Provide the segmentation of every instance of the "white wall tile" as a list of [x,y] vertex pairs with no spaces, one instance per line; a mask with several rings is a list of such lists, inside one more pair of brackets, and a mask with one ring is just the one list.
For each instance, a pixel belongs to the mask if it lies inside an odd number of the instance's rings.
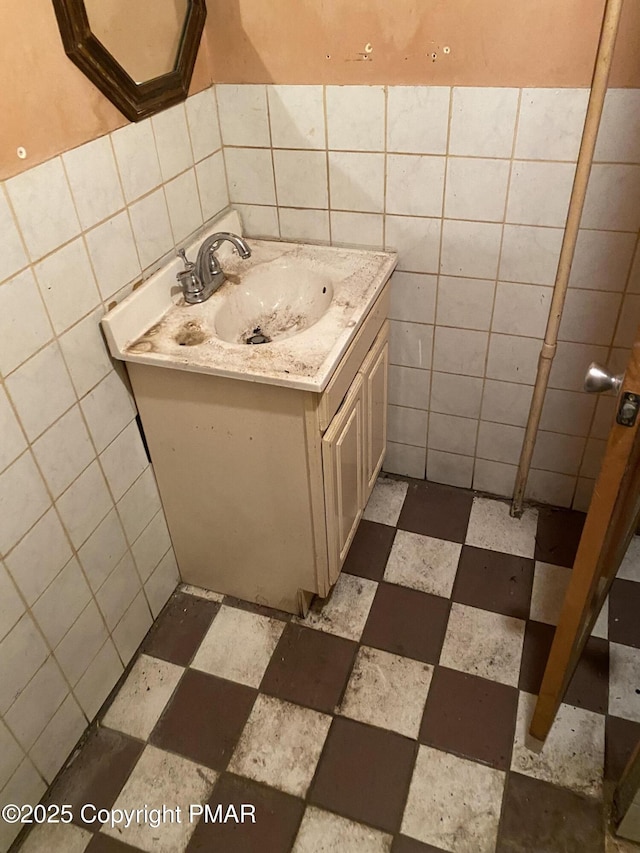
[[55,656],[63,671],[71,684],[75,685],[85,672],[107,639],[107,630],[95,602],[92,598],[83,611],[68,631],[55,649]]
[[443,224],[442,241],[442,254],[440,268],[442,274],[456,276],[467,276],[479,278],[494,278],[497,273],[502,232],[502,226],[497,224],[451,220],[445,220]]
[[330,149],[383,151],[385,142],[384,134],[385,122],[385,95],[383,87],[377,86],[326,86],[326,106],[328,129],[328,145]]
[[620,294],[581,290],[569,290],[566,297],[564,310],[559,332],[559,340],[607,345],[612,342],[617,317],[622,298]]
[[448,87],[420,86],[390,86],[388,90],[387,149],[392,152],[435,154],[446,154],[448,128],[450,95],[451,91]]
[[579,477],[577,481],[572,508],[584,512],[588,512],[595,485],[595,480]]
[[0,254],[0,281],[3,281],[16,273],[26,265],[28,261],[27,256],[14,219],[13,215],[1,186],[0,187],[0,232],[3,236],[3,250]]
[[640,88],[630,89],[610,88],[606,94],[605,101],[594,157],[595,161],[640,163]]
[[395,272],[392,276],[390,285],[391,289],[390,311],[388,315],[390,319],[432,324],[435,319],[435,312],[437,277],[433,275],[428,275],[411,273]]
[[613,343],[615,347],[631,348],[634,342],[640,322],[640,295],[636,294],[628,294],[624,296]]
[[390,325],[390,363],[401,366],[427,369],[431,367],[433,340],[433,326],[391,320]]
[[185,103],[186,113],[195,163],[215,152],[222,146],[217,111],[217,106],[213,86],[189,97]]
[[280,228],[282,239],[329,243],[329,215],[327,210],[309,210],[286,208],[279,208]]
[[119,500],[149,464],[146,455],[137,423],[133,420],[101,454],[100,458],[108,482],[115,500]]
[[[2,805],[18,803],[36,806],[47,787],[29,759],[25,758],[20,765],[0,794],[0,801]],[[8,824],[4,821],[0,826],[0,845],[7,850],[21,829],[21,824]]]
[[546,393],[539,427],[544,430],[549,430],[569,435],[585,436],[589,434],[592,420],[597,400],[595,395],[558,390],[549,388]]
[[624,291],[632,260],[636,239],[635,235],[628,233],[587,230],[581,228],[579,232],[571,272],[569,286],[588,289],[618,291]]
[[266,89],[265,85],[229,84],[217,84],[216,89],[221,132],[224,145],[269,147],[271,143],[268,118]]
[[4,686],[0,698],[0,713],[4,714],[17,698],[47,657],[48,652],[45,644],[31,616],[27,612],[0,643],[0,682]]
[[448,159],[444,215],[449,218],[488,221],[503,221],[504,217],[510,166],[509,161],[493,159],[471,158],[456,158]]
[[440,276],[438,282],[437,323],[440,325],[481,330],[489,330],[491,322],[495,287],[494,281],[479,279],[460,278],[445,276]]
[[49,657],[5,714],[4,718],[14,735],[23,748],[28,751],[59,708],[69,692],[69,688],[54,658]]
[[193,157],[184,104],[180,103],[155,115],[151,120],[155,137],[158,156],[162,177],[165,182],[169,180],[193,165]]
[[174,244],[167,205],[164,191],[160,189],[130,206],[130,212],[131,222],[142,269],[150,266],[172,248]]
[[2,343],[0,350],[0,369],[5,376],[17,367],[52,338],[52,330],[32,270],[26,270],[0,287],[0,336]]
[[590,89],[563,89],[529,88],[522,91],[515,152],[517,158],[533,160],[561,160],[576,161],[578,155]]
[[28,604],[32,604],[39,596],[72,556],[72,551],[56,512],[52,508],[37,522],[6,558],[5,562]]
[[525,225],[564,227],[575,170],[572,163],[555,163],[528,161],[514,161],[510,182],[506,216],[506,222]]
[[532,468],[529,475],[525,497],[531,500],[535,500],[561,507],[570,507],[577,482],[576,478],[566,475],[552,472],[537,470]]
[[405,271],[437,273],[439,268],[441,225],[440,219],[426,219],[385,215],[385,248],[399,252],[398,269]]
[[510,497],[513,493],[518,466],[503,463],[485,460],[478,458],[475,462],[473,489],[491,494]]
[[636,247],[635,255],[630,274],[628,284],[628,290],[635,293],[640,292],[640,242]]
[[112,641],[108,639],[74,689],[76,697],[88,719],[93,720],[123,672],[123,666]]
[[24,450],[27,445],[26,440],[21,430],[4,388],[0,387],[0,434],[2,438],[0,445],[0,472],[14,461]]
[[616,398],[611,395],[598,395],[596,401],[596,407],[593,422],[591,428],[591,436],[596,438],[607,439],[617,411]]
[[63,569],[32,607],[32,612],[38,624],[53,649],[57,645],[83,610],[89,601],[91,594],[75,556]]
[[33,451],[45,479],[54,497],[58,497],[89,464],[96,456],[78,406],[74,406],[44,433],[33,445]]
[[135,417],[135,409],[133,405],[127,388],[118,373],[114,370],[93,389],[80,403],[98,452],[104,450],[110,443]]
[[328,190],[326,156],[324,152],[314,151],[302,151],[274,150],[273,155],[278,203],[283,206],[313,208],[328,208]]
[[537,436],[532,462],[532,466],[539,469],[560,473],[577,475],[581,462],[586,443],[586,439],[582,437],[571,436],[539,430]]
[[509,225],[505,224],[499,271],[499,275],[502,280],[538,284],[554,284],[563,236],[562,229]]
[[180,581],[179,573],[174,553],[171,549],[165,556],[145,584],[145,591],[154,619],[159,614]]
[[459,376],[449,373],[442,373],[434,371],[432,375],[430,406],[431,411],[445,414],[461,416],[467,418],[479,418],[483,389],[483,380],[479,378],[466,376]]
[[400,444],[388,441],[387,446],[385,459],[383,463],[383,471],[416,478],[419,479],[424,479],[425,475],[425,449],[423,448]]
[[11,578],[2,564],[0,564],[0,639],[2,639],[13,627],[24,613],[25,607]]
[[161,184],[162,178],[151,121],[149,118],[141,122],[129,124],[111,134],[112,141],[126,201],[129,203],[156,188]]
[[131,554],[128,550],[125,555],[102,586],[97,592],[96,597],[99,606],[103,614],[109,631],[113,629],[140,590],[140,583]]
[[489,378],[512,382],[528,384],[534,384],[537,371],[537,366],[541,345],[540,340],[500,334],[491,334],[486,376]]
[[6,386],[28,438],[32,441],[38,436],[75,402],[76,398],[58,343],[52,343],[25,363],[7,378]]
[[383,214],[365,213],[356,213],[332,210],[330,214],[332,245],[354,246],[377,249],[383,248]]
[[229,200],[224,163],[224,158],[222,152],[217,152],[196,165],[196,176],[204,221],[211,219],[228,206]]
[[472,484],[474,463],[474,459],[470,456],[464,456],[433,449],[429,449],[427,455],[426,478],[432,482],[441,483],[461,488],[470,488]]
[[389,404],[427,410],[429,406],[430,384],[431,375],[430,371],[396,365],[389,365],[388,382]]
[[607,440],[591,438],[587,440],[582,461],[579,472],[581,476],[595,480],[598,477],[607,446]]
[[140,277],[141,269],[128,213],[124,211],[85,234],[88,250],[97,280],[98,286],[103,299],[107,299],[124,286]]
[[[444,451],[449,453],[473,456],[475,452],[476,439],[478,426],[478,420],[431,412],[429,416],[429,428],[427,445],[429,449]],[[427,469],[429,466],[429,459],[427,459]]]
[[56,502],[60,515],[75,548],[79,548],[86,540],[112,507],[112,502],[102,472],[97,461],[90,465]]
[[100,295],[98,291],[86,248],[82,239],[78,239],[60,249],[35,266],[35,272],[43,298],[56,333],[60,334],[96,307],[100,301]]
[[26,171],[7,181],[6,186],[23,236],[32,260],[37,260],[77,235],[80,231],[80,225],[62,163],[61,158],[57,157]]
[[5,725],[0,720],[0,789],[1,791],[23,759],[24,755],[23,751]]
[[78,555],[87,578],[91,587],[94,591],[99,588],[122,558],[127,550],[127,545],[121,523],[118,515],[114,508],[105,518],[78,551]]
[[449,153],[457,155],[493,157],[507,158],[511,156],[518,103],[519,90],[507,88],[455,87],[453,93]]
[[586,370],[591,361],[597,361],[601,363],[607,363],[608,351],[606,347],[559,341],[550,374],[548,387],[576,391],[582,391],[584,378]]
[[132,551],[139,574],[143,582],[147,580],[162,558],[171,547],[171,540],[163,512],[158,512],[132,546]]
[[51,783],[82,734],[88,723],[76,701],[72,696],[68,696],[51,721],[36,742],[30,753],[30,757],[47,782]]
[[320,85],[271,85],[267,87],[272,141],[274,147],[299,149],[304,148],[321,149],[325,148],[325,127],[323,89]]
[[25,452],[0,475],[0,553],[5,555],[44,513],[50,505],[50,500],[41,476],[30,452]]
[[492,423],[481,421],[478,434],[477,454],[479,458],[505,463],[518,464],[524,436],[524,428],[496,423]]
[[118,512],[127,537],[130,543],[134,541],[161,507],[160,500],[151,465],[118,502]]
[[486,379],[484,387],[481,415],[483,420],[518,426],[526,426],[528,418],[533,389],[531,386]]
[[387,213],[415,216],[437,217],[442,215],[444,186],[445,158],[421,155],[389,154],[387,159],[386,209]]
[[65,333],[60,339],[60,346],[74,386],[79,397],[83,396],[103,378],[113,370],[112,364],[99,325],[100,319],[104,312],[99,308],[95,313],[81,321]]
[[383,154],[375,153],[329,152],[329,169],[331,204],[332,209],[359,211],[382,212],[384,208],[384,190],[385,158]]
[[442,327],[438,326],[435,332],[434,355],[433,366],[434,370],[470,376],[483,376],[489,336],[487,332]]
[[144,592],[141,591],[133,601],[113,631],[113,637],[119,657],[126,664],[130,661],[152,624],[153,619]]
[[388,439],[394,442],[416,446],[425,447],[427,439],[427,412],[422,410],[389,405],[387,414],[388,426]]
[[82,228],[86,229],[111,216],[124,207],[124,199],[109,136],[103,136],[65,153],[62,157]]
[[224,154],[229,190],[229,196],[232,203],[259,204],[272,205],[276,202],[273,166],[271,152],[266,150],[257,151],[249,148],[226,148]]
[[280,237],[280,231],[278,213],[277,208],[271,206],[241,205],[235,204],[234,208],[240,215],[243,226],[243,233],[249,237],[276,238]]
[[203,219],[195,171],[191,169],[165,184],[165,191],[174,240],[176,244],[182,243],[202,225]]
[[637,231],[640,226],[640,165],[593,164],[591,172],[581,224],[585,228],[608,230]]
[[540,338],[544,337],[552,296],[552,288],[528,284],[519,284],[498,282],[491,330],[502,333]]

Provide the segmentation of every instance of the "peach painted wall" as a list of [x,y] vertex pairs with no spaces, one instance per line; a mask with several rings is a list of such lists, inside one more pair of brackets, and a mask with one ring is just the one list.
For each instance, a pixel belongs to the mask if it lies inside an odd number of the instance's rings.
[[[3,115],[0,125],[0,179],[8,178],[71,148],[110,132],[128,121],[99,91],[65,55],[51,0],[4,0],[0,5],[0,61],[1,99]],[[190,92],[195,93],[210,85],[211,79],[206,41],[204,39],[196,64]],[[16,152],[18,147],[24,147],[27,152],[26,160],[19,159]]]
[[[209,16],[216,23],[207,30],[215,82],[244,83],[418,84],[478,86],[543,86],[572,87],[589,85],[605,0],[541,0],[524,2],[520,0],[208,0]],[[612,87],[640,86],[640,5],[634,0],[626,1],[611,82]]]

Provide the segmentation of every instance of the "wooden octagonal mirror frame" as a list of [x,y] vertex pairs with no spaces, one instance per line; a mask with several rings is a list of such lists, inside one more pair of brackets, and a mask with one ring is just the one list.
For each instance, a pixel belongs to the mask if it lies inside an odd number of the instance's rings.
[[185,99],[187,95],[206,17],[206,0],[189,0],[183,31],[174,69],[168,73],[140,83],[135,82],[92,32],[85,6],[84,0],[53,0],[54,7],[65,51],[70,58],[106,97],[110,99],[127,118],[133,121],[139,121]]

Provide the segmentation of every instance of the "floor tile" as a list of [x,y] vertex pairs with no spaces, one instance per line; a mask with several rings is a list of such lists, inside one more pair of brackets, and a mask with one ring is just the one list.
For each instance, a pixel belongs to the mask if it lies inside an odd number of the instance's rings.
[[505,776],[502,772],[426,746],[420,746],[402,824],[402,833],[427,843],[457,853],[493,853],[497,835]]
[[222,853],[290,853],[304,810],[304,801],[280,791],[260,785],[246,778],[224,773],[217,782],[209,801],[213,811],[221,803],[224,810],[229,805],[233,805],[240,816],[242,804],[249,804],[255,807],[255,823],[247,821],[237,824],[233,821],[212,823],[201,820],[195,830],[187,849],[188,853],[211,853],[216,850]]
[[435,671],[431,685],[419,736],[420,742],[444,751],[481,762],[502,770],[509,770],[518,701],[518,689],[440,666]]
[[536,561],[531,602],[530,618],[537,621],[557,626],[563,604],[566,591],[571,575],[571,569],[567,567]]
[[274,650],[285,626],[281,621],[250,613],[234,608],[222,605],[194,658],[191,666],[214,675],[254,687],[258,687]]
[[609,616],[609,600],[607,596],[592,631],[592,636],[607,640],[609,636],[608,626]]
[[74,761],[66,768],[45,797],[44,803],[71,804],[75,824],[93,830],[99,827],[94,823],[83,823],[81,819],[81,807],[88,803],[95,805],[97,809],[111,808],[140,756],[144,745],[119,732],[104,728],[97,728],[91,733]]
[[586,515],[576,511],[551,507],[541,507],[539,511],[538,525],[536,534],[535,557],[537,561],[569,567],[573,566]]
[[102,833],[97,833],[93,838],[87,849],[87,853],[137,853],[139,847],[133,847],[118,840]]
[[392,836],[311,806],[306,811],[294,848],[292,853],[332,853],[336,851],[343,853],[390,853]]
[[446,853],[441,848],[437,848],[432,845],[421,842],[403,835],[398,835],[395,839],[390,853]]
[[163,749],[178,753],[200,764],[218,770],[225,769],[235,748],[253,706],[257,694],[255,690],[244,685],[218,678],[196,670],[188,670],[150,738],[150,742]]
[[331,718],[318,712],[282,701],[270,696],[260,695],[257,699],[228,769],[232,772],[251,778],[297,796],[304,796],[313,777],[331,722]]
[[405,735],[412,738],[417,738],[433,672],[433,666],[366,646],[360,646],[345,694],[338,713],[353,719]]
[[309,707],[322,712],[333,713],[342,696],[358,648],[354,642],[325,632],[309,630],[297,624],[288,624],[282,635],[265,673],[260,690],[284,700]]
[[43,823],[33,828],[20,848],[20,853],[55,853],[59,851],[66,853],[84,853],[93,836],[85,830],[71,824],[53,823]]
[[462,550],[453,592],[453,599],[461,603],[521,619],[528,619],[533,579],[533,561],[526,558],[465,545]]
[[499,842],[497,849],[498,853],[519,853],[539,850],[548,853],[567,853],[571,851],[603,853],[604,843],[602,805],[596,800],[517,773],[511,773],[507,782]]
[[534,557],[538,509],[526,509],[521,518],[512,518],[509,513],[510,505],[505,502],[476,497],[473,501],[465,543],[473,546],[529,558]]
[[178,590],[179,592],[214,602],[222,603],[224,596],[223,594],[197,586],[183,583],[179,585]]
[[528,731],[537,697],[521,691],[519,703],[511,768],[515,771],[590,796],[601,795],[604,760],[604,743],[605,717],[590,711],[563,704],[560,708],[542,751],[538,753],[528,749]]
[[163,659],[182,666],[187,666],[193,657],[219,608],[217,603],[182,592],[175,592],[153,626],[143,646],[143,651],[152,656]]
[[286,622],[290,621],[292,614],[290,613],[259,604],[255,602],[248,601],[231,596],[225,596],[223,600],[224,604],[229,606],[238,608],[247,612],[275,619]]
[[383,478],[379,478],[376,483],[363,514],[363,519],[396,527],[408,487],[405,481]]
[[358,641],[364,628],[376,592],[377,584],[373,581],[342,572],[328,599],[317,599],[305,618],[294,617],[293,621],[306,627],[338,635],[351,640]]
[[609,596],[609,639],[613,642],[640,649],[640,583],[617,578],[613,584]]
[[410,483],[398,524],[400,529],[440,539],[464,543],[474,494],[463,490],[444,485],[424,481]]
[[381,582],[379,586],[361,640],[364,644],[428,663],[438,663],[447,625],[450,606],[449,601],[439,596],[432,595],[397,585]]
[[377,581],[382,579],[388,556],[394,539],[395,529],[386,524],[382,524],[362,519],[350,548],[342,570],[355,575]]
[[618,570],[617,577],[622,579],[640,582],[640,536],[636,535],[632,538],[628,547],[627,552]]
[[440,660],[441,665],[516,687],[518,682],[525,627],[525,621],[460,604],[453,602],[451,609],[448,625]]
[[609,713],[615,716],[634,721],[640,722],[640,651],[634,648],[611,642],[610,647],[610,674]]
[[617,783],[620,779],[629,759],[640,740],[640,723],[619,718],[608,714],[606,718],[605,735],[605,779],[610,780]]
[[462,546],[456,543],[405,531],[398,530],[393,544],[384,575],[385,580],[425,592],[450,598]]
[[[137,809],[145,805],[151,808],[161,808],[164,804],[170,808],[181,807],[183,819],[189,812],[189,804],[202,804],[208,800],[217,777],[216,772],[180,757],[148,745],[114,805],[114,809]],[[161,829],[152,827],[150,823],[132,823],[129,827],[119,826],[113,827],[105,826],[102,831],[107,835],[150,853],[175,853],[184,849],[196,825],[184,819],[180,822],[163,821]]]
[[174,664],[142,654],[137,660],[104,717],[102,722],[104,726],[120,731],[143,740],[147,739],[165,708],[184,672],[183,668]]
[[310,794],[311,802],[356,821],[363,822],[387,832],[398,830],[414,761],[415,743],[399,735],[337,716],[333,722]]
[[520,673],[518,687],[525,692],[536,694],[539,692],[555,631],[554,627],[545,623],[529,620],[526,624]]

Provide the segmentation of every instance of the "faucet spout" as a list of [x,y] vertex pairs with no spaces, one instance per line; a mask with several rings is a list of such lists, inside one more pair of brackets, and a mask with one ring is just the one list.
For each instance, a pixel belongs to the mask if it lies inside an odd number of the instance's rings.
[[217,232],[207,238],[201,245],[196,261],[196,272],[201,281],[206,285],[214,284],[212,292],[224,282],[224,275],[215,254],[223,242],[228,241],[235,247],[241,258],[246,259],[251,256],[251,250],[244,238],[229,232]]

